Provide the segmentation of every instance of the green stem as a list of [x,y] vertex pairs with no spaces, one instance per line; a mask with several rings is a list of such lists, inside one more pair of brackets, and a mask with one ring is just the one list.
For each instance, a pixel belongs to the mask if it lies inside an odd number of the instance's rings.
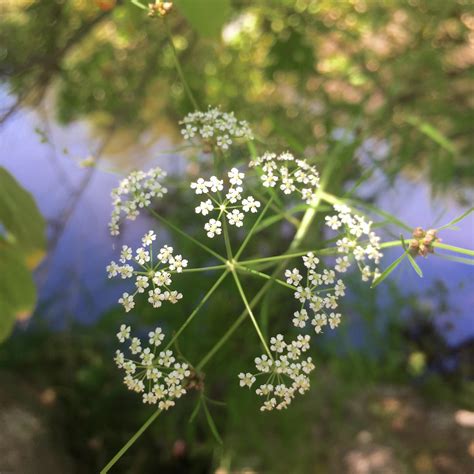
[[253,235],[259,224],[263,218],[269,207],[272,204],[273,198],[272,196],[258,217],[238,250],[235,256],[235,260],[237,260],[244,250]]
[[433,242],[433,246],[437,248],[448,250],[459,253],[467,255],[472,256],[474,257],[474,250],[466,249],[438,242]]
[[177,71],[189,100],[192,104],[195,109],[199,111],[199,107],[195,98],[186,80],[180,63],[174,43],[172,38],[172,34],[167,20],[168,19],[164,18],[165,27],[168,38],[172,51],[173,57]]
[[240,264],[236,264],[237,271],[238,270],[240,270],[246,273],[252,274],[265,279],[268,280],[272,280],[281,285],[282,286],[289,288],[294,291],[295,287],[281,280],[266,274],[253,269],[248,268]]
[[[205,267],[195,268],[188,268],[184,269],[179,273],[188,273],[199,272],[215,270],[223,269],[227,268],[227,265],[223,264],[222,265],[218,265]],[[178,272],[174,272],[172,273],[176,273]]]
[[174,334],[172,338],[166,346],[165,350],[169,348],[178,338],[181,334],[192,321],[198,312],[211,296],[214,292],[220,285],[227,275],[229,271],[228,270],[223,273],[202,299],[183,324],[178,331]]
[[222,262],[226,264],[226,259],[224,258],[216,252],[200,242],[192,237],[188,234],[180,229],[165,218],[153,210],[150,210],[151,214],[176,232],[182,236],[186,238],[215,257]]
[[231,271],[234,278],[236,285],[241,296],[245,306],[247,310],[247,312],[250,317],[258,335],[269,357],[272,358],[272,355],[268,347],[265,339],[262,333],[250,306],[244,292],[238,277],[235,271]]
[[226,220],[226,216],[224,216],[222,220],[223,221],[224,235],[225,244],[228,260],[230,261],[233,259],[230,241],[227,223]]
[[100,472],[100,474],[104,474],[108,472],[125,453],[135,442],[143,433],[153,422],[159,415],[161,413],[161,409],[158,409],[152,414],[142,426],[127,442],[117,453],[111,460]]
[[333,247],[322,249],[315,249],[303,251],[292,253],[288,253],[276,256],[266,257],[241,261],[239,263],[243,265],[250,265],[283,260],[288,260],[292,258],[303,256],[310,252],[312,252],[317,255],[321,255],[326,256],[335,255],[338,253],[337,248]]

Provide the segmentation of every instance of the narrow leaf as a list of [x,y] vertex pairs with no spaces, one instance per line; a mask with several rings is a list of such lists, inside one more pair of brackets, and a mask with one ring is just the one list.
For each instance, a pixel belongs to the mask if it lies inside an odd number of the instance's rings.
[[203,400],[202,404],[204,409],[207,421],[210,429],[217,442],[222,445],[224,443],[223,442],[218,432],[217,428],[211,415],[208,409],[206,402]]
[[407,255],[410,262],[415,271],[421,279],[423,276],[423,274],[421,269],[412,256],[408,251],[407,254]]
[[390,274],[390,273],[394,271],[406,256],[408,253],[406,250],[400,257],[389,265],[379,277],[375,280],[371,286],[371,288],[374,288],[384,281]]
[[437,229],[438,231],[441,230],[449,228],[452,228],[454,225],[462,220],[474,211],[474,207],[472,207],[466,211],[458,217],[454,219],[448,223],[441,227]]
[[454,155],[457,153],[455,146],[452,141],[447,138],[443,133],[428,123],[423,121],[415,116],[410,116],[407,120],[407,122],[414,126],[421,132],[430,138],[436,143],[449,152]]

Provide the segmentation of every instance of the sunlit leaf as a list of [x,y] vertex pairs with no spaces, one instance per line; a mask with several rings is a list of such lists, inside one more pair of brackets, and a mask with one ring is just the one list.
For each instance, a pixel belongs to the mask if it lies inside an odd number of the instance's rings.
[[39,262],[43,258],[46,246],[45,226],[45,222],[31,194],[23,188],[5,168],[0,167],[0,222],[6,232],[3,243],[0,240],[0,246],[10,245],[15,248],[17,255],[21,255],[29,269],[33,269]]
[[0,342],[4,340],[10,333],[13,327],[15,320],[23,320],[29,317],[33,311],[36,304],[36,300],[37,296],[35,284],[31,273],[22,260],[16,253],[14,247],[6,247],[0,248]]

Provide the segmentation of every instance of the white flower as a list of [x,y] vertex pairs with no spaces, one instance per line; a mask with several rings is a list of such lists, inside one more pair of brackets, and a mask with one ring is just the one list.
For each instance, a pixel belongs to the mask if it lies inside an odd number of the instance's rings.
[[252,386],[256,379],[251,373],[240,373],[239,376],[240,381],[240,385],[241,387],[248,386],[249,388]]
[[207,232],[207,237],[212,238],[216,235],[220,235],[222,232],[222,225],[220,221],[216,221],[215,219],[210,219],[204,226],[204,228]]
[[232,212],[228,213],[227,214],[227,218],[229,222],[230,225],[234,225],[237,227],[241,227],[243,224],[244,214],[238,210],[236,209],[232,210]]
[[212,203],[210,199],[207,200],[202,202],[201,201],[200,205],[195,208],[195,212],[198,214],[202,214],[204,216],[208,215],[214,208]]
[[150,344],[156,347],[160,345],[164,338],[165,337],[163,333],[161,328],[157,327],[155,330],[148,333],[149,341]]
[[309,318],[307,311],[304,308],[299,311],[294,312],[294,317],[292,321],[295,327],[304,328],[306,324],[306,322]]
[[199,178],[196,182],[192,182],[190,186],[195,192],[198,195],[205,193],[208,193],[209,189],[208,188],[208,182],[206,182],[203,178]]
[[236,168],[232,168],[228,173],[229,181],[232,185],[240,185],[244,182],[242,181],[245,176],[245,174],[241,172]]
[[143,236],[142,241],[143,245],[146,246],[152,245],[152,242],[156,240],[156,234],[151,230],[150,230]]
[[270,339],[270,349],[273,351],[281,353],[284,349],[286,347],[286,343],[284,341],[283,335],[279,334]]
[[[148,404],[158,404],[160,409],[167,409],[174,406],[176,400],[186,393],[186,380],[191,374],[187,364],[175,363],[176,359],[171,350],[162,351],[156,356],[156,347],[160,345],[164,339],[164,335],[160,327],[148,333],[150,347],[143,347],[139,338],[133,336],[129,348],[131,358],[126,358],[122,351],[116,351],[114,360],[118,368],[125,372],[124,383],[129,390],[142,394],[142,402]],[[122,324],[122,329],[129,339],[130,328]],[[133,360],[135,355],[139,355],[137,359]]]
[[285,271],[285,275],[287,283],[294,286],[298,286],[300,282],[303,278],[297,268],[293,268],[295,269],[289,270],[289,269]]
[[331,328],[331,329],[335,329],[340,323],[341,319],[341,315],[338,313],[336,313],[332,312],[329,317],[329,324]]
[[181,132],[185,140],[190,140],[199,135],[204,140],[208,143],[210,142],[220,149],[227,150],[232,143],[232,138],[238,139],[243,138],[249,140],[253,139],[252,133],[246,121],[238,121],[235,117],[233,113],[226,113],[217,108],[210,108],[206,112],[196,111],[189,114],[179,123],[183,126]]
[[340,257],[336,258],[336,261],[335,270],[339,272],[340,273],[345,273],[350,266],[350,264],[348,256],[342,256],[344,257]]
[[124,292],[122,296],[118,301],[119,303],[123,305],[126,312],[128,312],[132,309],[134,308],[135,304],[133,297],[134,296],[127,294],[129,293]]
[[180,274],[183,270],[183,268],[187,267],[188,261],[189,260],[183,259],[181,255],[176,255],[176,256],[170,258],[170,264],[169,268],[171,271],[175,271]]
[[315,269],[317,264],[319,263],[319,259],[315,256],[313,252],[310,252],[305,255],[307,256],[303,256],[303,261],[305,266],[310,269]]
[[158,198],[167,193],[167,189],[162,185],[162,180],[167,174],[159,168],[154,168],[147,172],[137,171],[132,172],[128,177],[122,180],[117,188],[113,189],[111,194],[113,207],[109,227],[111,235],[118,235],[120,231],[119,225],[122,214],[127,219],[134,220],[139,214],[139,210],[150,205],[153,198]]
[[118,333],[117,332],[117,337],[120,342],[122,343],[126,340],[130,338],[131,327],[124,324],[122,324]]
[[253,198],[252,196],[248,196],[247,198],[243,199],[242,204],[242,208],[244,212],[249,212],[256,213],[261,205],[261,203]]

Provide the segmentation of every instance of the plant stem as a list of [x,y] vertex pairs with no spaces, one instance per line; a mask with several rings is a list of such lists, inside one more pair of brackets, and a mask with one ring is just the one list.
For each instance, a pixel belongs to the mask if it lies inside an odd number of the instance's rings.
[[262,333],[245,295],[245,294],[235,270],[232,271],[232,272],[236,285],[241,296],[245,306],[254,326],[259,337],[269,357],[272,358],[272,356],[265,339]]
[[224,258],[216,252],[200,242],[185,232],[180,229],[165,218],[153,210],[150,210],[151,214],[176,232],[182,236],[186,238],[212,255],[225,264],[226,259]]
[[172,51],[173,57],[177,71],[182,83],[186,93],[195,110],[199,110],[199,107],[195,98],[185,78],[177,53],[172,37],[172,34],[168,22],[166,18],[164,18],[164,22],[168,38]]
[[249,265],[283,260],[287,260],[295,257],[299,257],[305,255],[309,252],[312,252],[318,255],[328,256],[337,254],[338,252],[336,247],[329,247],[331,248],[319,249],[308,250],[292,253],[288,253],[276,256],[266,257],[260,258],[241,261],[239,263],[243,265]]
[[235,260],[237,260],[244,250],[254,233],[264,216],[267,211],[273,200],[273,197],[271,197],[253,225],[243,242],[237,252],[235,256]]
[[229,236],[228,228],[226,220],[226,217],[224,216],[223,220],[224,236],[225,244],[228,260],[230,261],[233,259],[230,241]]
[[227,265],[223,264],[222,265],[218,265],[205,267],[193,268],[188,268],[184,269],[179,273],[188,273],[199,272],[215,270],[223,269],[227,268]]
[[474,250],[466,249],[438,242],[434,242],[433,245],[434,247],[452,251],[455,252],[467,255],[474,257]]
[[189,324],[191,323],[195,316],[202,307],[214,292],[220,285],[227,275],[229,271],[223,272],[219,278],[202,299],[183,324],[178,331],[174,334],[172,338],[167,345],[165,350],[169,348],[177,339]]
[[277,283],[283,286],[292,289],[294,292],[295,288],[295,287],[279,279],[278,279],[266,274],[253,269],[248,268],[240,264],[237,264],[236,267],[237,269],[242,271],[246,273],[252,274],[265,279],[268,280],[273,280]]
[[143,433],[153,422],[157,418],[161,412],[161,409],[158,409],[151,415],[141,427],[127,442],[117,453],[111,460],[100,472],[100,474],[106,474],[116,463],[135,442]]

